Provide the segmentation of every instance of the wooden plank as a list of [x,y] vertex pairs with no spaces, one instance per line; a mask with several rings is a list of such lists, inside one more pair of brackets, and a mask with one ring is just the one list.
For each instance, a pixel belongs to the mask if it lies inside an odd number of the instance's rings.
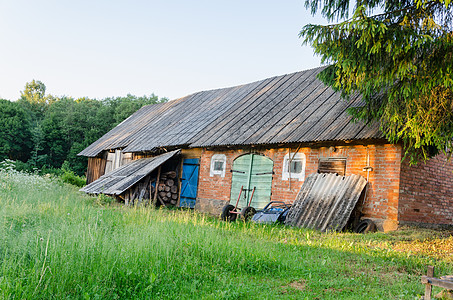
[[286,141],[287,137],[294,133],[297,129],[298,132],[300,131],[298,128],[305,122],[311,121],[310,116],[321,106],[329,99],[332,94],[331,90],[326,87],[322,87],[313,91],[305,98],[304,105],[295,107],[294,110],[290,111],[284,119],[280,120],[279,124],[283,125],[278,132],[274,133],[270,136],[266,137],[266,142],[273,143],[277,142]]
[[[312,131],[316,131],[320,127],[324,127],[325,115],[330,111],[335,110],[339,101],[335,101],[337,95],[333,90],[329,88],[324,93],[320,95],[316,102],[312,102],[314,103],[303,113],[309,113],[301,124],[292,130],[284,137],[284,141],[310,141],[312,140],[309,136]],[[328,123],[332,120],[327,120]]]
[[225,118],[220,121],[213,129],[212,127],[213,135],[209,139],[204,141],[202,144],[212,145],[221,144],[219,143],[225,144],[223,139],[227,139],[229,135],[234,129],[236,124],[240,123],[241,124],[243,123],[242,119],[246,116],[248,112],[252,110],[259,105],[259,102],[267,95],[269,91],[279,87],[284,76],[280,76],[269,79],[263,82],[259,90],[255,90],[254,93],[243,99],[241,99],[235,107],[226,114],[225,113]]
[[190,148],[188,149],[182,149],[181,152],[181,157],[184,158],[200,158],[202,154],[203,149],[201,148]]
[[[431,300],[432,287],[428,280],[425,284],[425,293],[424,300]],[[427,275],[427,277],[433,277],[434,275],[434,267],[432,266],[428,266]],[[423,279],[422,280],[423,282]]]
[[[209,94],[203,101],[203,109],[197,114],[184,114],[184,119],[177,130],[171,131],[175,134],[169,135],[172,138],[165,142],[170,145],[174,145],[185,144],[205,128],[209,124],[216,120],[232,106],[242,98],[235,96],[241,91],[245,88],[241,87],[235,87],[218,90],[213,94],[209,96]],[[194,105],[198,105],[196,102]]]
[[[445,289],[452,290],[453,290],[453,281],[449,280],[445,280],[432,277],[428,276],[422,276],[422,283],[437,286]],[[425,290],[426,292],[426,287]]]
[[238,144],[243,143],[247,140],[257,131],[263,126],[268,123],[271,118],[283,107],[285,107],[290,100],[294,98],[294,94],[299,94],[293,91],[300,91],[301,88],[306,77],[304,75],[310,72],[304,72],[302,73],[297,73],[293,74],[281,85],[275,90],[270,93],[264,100],[260,100],[256,109],[248,113],[247,117],[245,120],[245,124],[237,124],[240,130],[236,130],[237,134],[229,137],[232,144]]
[[226,110],[220,119],[208,126],[195,137],[192,141],[193,145],[195,146],[212,145],[217,138],[222,134],[228,131],[235,119],[240,118],[240,113],[247,108],[250,104],[250,100],[262,91],[266,87],[275,83],[275,78],[269,78],[246,86],[245,94],[242,98],[238,98],[239,102],[238,100],[227,112]]
[[230,112],[235,110],[235,107],[244,103],[243,99],[249,97],[256,88],[262,82],[256,82],[246,85],[237,87],[237,88],[223,97],[226,99],[221,99],[218,101],[222,100],[222,105],[216,106],[210,109],[214,110],[214,112],[203,120],[199,125],[203,129],[190,139],[190,143],[195,145],[199,142],[199,138],[206,139],[213,135],[217,130],[211,128],[218,125],[218,121],[226,118],[230,113]]
[[155,195],[154,193],[153,203],[154,207],[156,205],[156,201],[158,193],[158,188],[157,188],[159,183],[161,170],[161,164],[158,168],[158,172],[156,180]]
[[251,125],[253,127],[254,120],[265,117],[266,118],[270,118],[265,114],[260,116],[260,111],[265,110],[266,113],[272,112],[272,108],[269,104],[278,103],[281,94],[287,91],[288,86],[293,82],[293,78],[299,78],[300,73],[293,74],[284,76],[270,88],[263,93],[251,101],[247,109],[241,111],[240,118],[231,124],[232,125],[227,132],[223,132],[223,133],[216,143],[227,144],[242,144],[246,137],[246,133]]
[[[125,150],[134,152],[138,151],[151,150],[163,144],[163,139],[169,137],[167,136],[173,133],[169,130],[178,124],[184,116],[184,113],[190,111],[197,111],[194,108],[198,100],[198,106],[203,99],[203,93],[197,93],[183,98],[179,101],[170,101],[169,104],[164,111],[161,111],[159,115],[153,121],[147,124],[138,132],[133,137],[130,143]],[[204,94],[210,93],[212,91],[209,91]]]
[[183,163],[184,157],[182,154],[180,157],[179,171],[178,174],[178,196],[176,206],[179,207],[180,207],[180,199],[181,191],[182,179]]
[[299,106],[300,102],[308,96],[313,89],[315,89],[322,84],[317,80],[315,75],[318,70],[310,70],[299,74],[303,76],[301,76],[291,82],[287,89],[264,107],[260,111],[260,113],[256,115],[255,119],[258,121],[253,124],[247,124],[249,130],[244,133],[245,140],[241,139],[241,143],[261,143],[263,136],[271,132],[275,134],[274,128],[295,106]]

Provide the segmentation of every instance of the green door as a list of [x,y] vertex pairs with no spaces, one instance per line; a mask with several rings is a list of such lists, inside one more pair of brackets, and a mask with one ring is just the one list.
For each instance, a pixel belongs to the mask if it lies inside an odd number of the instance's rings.
[[270,200],[271,194],[273,167],[273,161],[267,157],[257,154],[246,154],[235,159],[233,163],[232,176],[232,183],[230,203],[234,205],[239,196],[242,185],[243,189],[238,206],[242,208],[246,207],[254,188],[255,190],[251,204],[255,209],[262,209]]

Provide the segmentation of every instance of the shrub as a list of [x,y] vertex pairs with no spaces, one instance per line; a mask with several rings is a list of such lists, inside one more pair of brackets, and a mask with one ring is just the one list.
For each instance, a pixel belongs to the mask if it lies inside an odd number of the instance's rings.
[[60,175],[60,179],[64,182],[70,184],[80,187],[81,187],[85,186],[86,182],[86,179],[77,175],[72,171],[71,170],[63,169],[63,173]]

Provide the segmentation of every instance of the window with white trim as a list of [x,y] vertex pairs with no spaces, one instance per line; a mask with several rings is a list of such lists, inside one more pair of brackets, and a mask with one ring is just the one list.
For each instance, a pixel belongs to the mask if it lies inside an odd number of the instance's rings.
[[223,154],[214,154],[211,159],[210,172],[210,176],[212,177],[216,175],[219,176],[224,177],[225,175],[226,160],[226,156]]
[[[305,177],[305,172],[306,158],[304,153],[289,153],[284,156],[282,175],[282,180],[296,179],[300,181],[303,181]],[[291,158],[291,163],[289,162]]]

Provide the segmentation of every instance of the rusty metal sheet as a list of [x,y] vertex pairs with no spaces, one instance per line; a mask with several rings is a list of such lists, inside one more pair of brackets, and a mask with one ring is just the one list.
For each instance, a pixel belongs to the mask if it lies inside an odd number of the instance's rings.
[[339,176],[335,174],[323,174],[314,173],[307,177],[290,210],[286,219],[285,224],[293,226],[317,229],[323,231],[335,230],[338,231],[342,230],[346,224],[361,194],[367,183],[362,176],[353,174],[348,176]]
[[94,181],[81,189],[80,191],[92,194],[120,195],[149,174],[172,157],[178,154],[181,150],[175,150],[150,158],[145,158],[136,160],[100,177],[100,178]]

